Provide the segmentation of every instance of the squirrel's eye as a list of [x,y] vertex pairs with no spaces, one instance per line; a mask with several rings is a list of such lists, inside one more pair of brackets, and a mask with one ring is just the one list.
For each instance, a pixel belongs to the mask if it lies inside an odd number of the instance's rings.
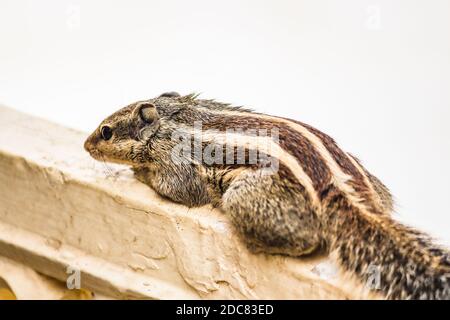
[[101,134],[103,139],[105,140],[109,140],[112,136],[112,129],[108,126],[103,126],[101,129]]

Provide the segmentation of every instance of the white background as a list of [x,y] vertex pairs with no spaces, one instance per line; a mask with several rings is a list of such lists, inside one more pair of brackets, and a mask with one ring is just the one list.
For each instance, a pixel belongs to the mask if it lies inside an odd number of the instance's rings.
[[200,92],[206,97],[248,106],[260,111],[293,118],[309,123],[334,137],[343,148],[359,156],[367,167],[390,187],[397,199],[398,218],[431,233],[450,245],[450,210],[449,206],[450,158],[450,0],[393,0],[371,1],[359,0],[261,1],[136,1],[0,0],[0,103],[85,131],[92,131],[104,117],[132,101],[153,97],[165,91]]

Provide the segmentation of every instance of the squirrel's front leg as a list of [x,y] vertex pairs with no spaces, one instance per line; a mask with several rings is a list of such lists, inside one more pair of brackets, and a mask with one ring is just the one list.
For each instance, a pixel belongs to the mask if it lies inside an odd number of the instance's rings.
[[189,207],[201,206],[211,202],[209,194],[205,183],[203,179],[198,173],[195,167],[189,164],[185,165],[169,166],[141,166],[132,168],[137,179],[146,184],[156,191],[157,193],[174,201],[185,205]]

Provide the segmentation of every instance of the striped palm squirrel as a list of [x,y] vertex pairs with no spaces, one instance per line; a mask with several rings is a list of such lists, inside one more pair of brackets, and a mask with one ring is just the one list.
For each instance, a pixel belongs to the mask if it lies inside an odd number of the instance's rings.
[[322,248],[335,255],[339,265],[364,282],[368,277],[368,268],[378,266],[380,280],[379,289],[386,299],[450,299],[450,256],[448,250],[439,246],[427,235],[398,222],[391,217],[393,202],[389,190],[374,176],[367,171],[355,157],[341,150],[332,138],[310,126],[294,120],[257,113],[247,109],[200,98],[193,94],[181,96],[173,91],[152,99],[133,103],[121,109],[104,120],[85,142],[85,148],[95,159],[130,165],[137,179],[148,185],[161,195],[189,207],[212,204],[228,215],[239,234],[253,252],[301,256]]

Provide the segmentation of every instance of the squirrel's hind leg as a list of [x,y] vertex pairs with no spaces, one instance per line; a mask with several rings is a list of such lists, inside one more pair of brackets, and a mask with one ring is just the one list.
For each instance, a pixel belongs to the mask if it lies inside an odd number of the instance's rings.
[[284,254],[294,256],[299,256],[311,253],[321,245],[322,240],[319,220],[298,185],[294,185],[282,177],[279,172],[268,174],[263,170],[248,169],[240,173],[233,179],[222,198],[222,208],[225,213],[229,214],[234,225],[251,251],[256,252],[263,252],[271,254]]

